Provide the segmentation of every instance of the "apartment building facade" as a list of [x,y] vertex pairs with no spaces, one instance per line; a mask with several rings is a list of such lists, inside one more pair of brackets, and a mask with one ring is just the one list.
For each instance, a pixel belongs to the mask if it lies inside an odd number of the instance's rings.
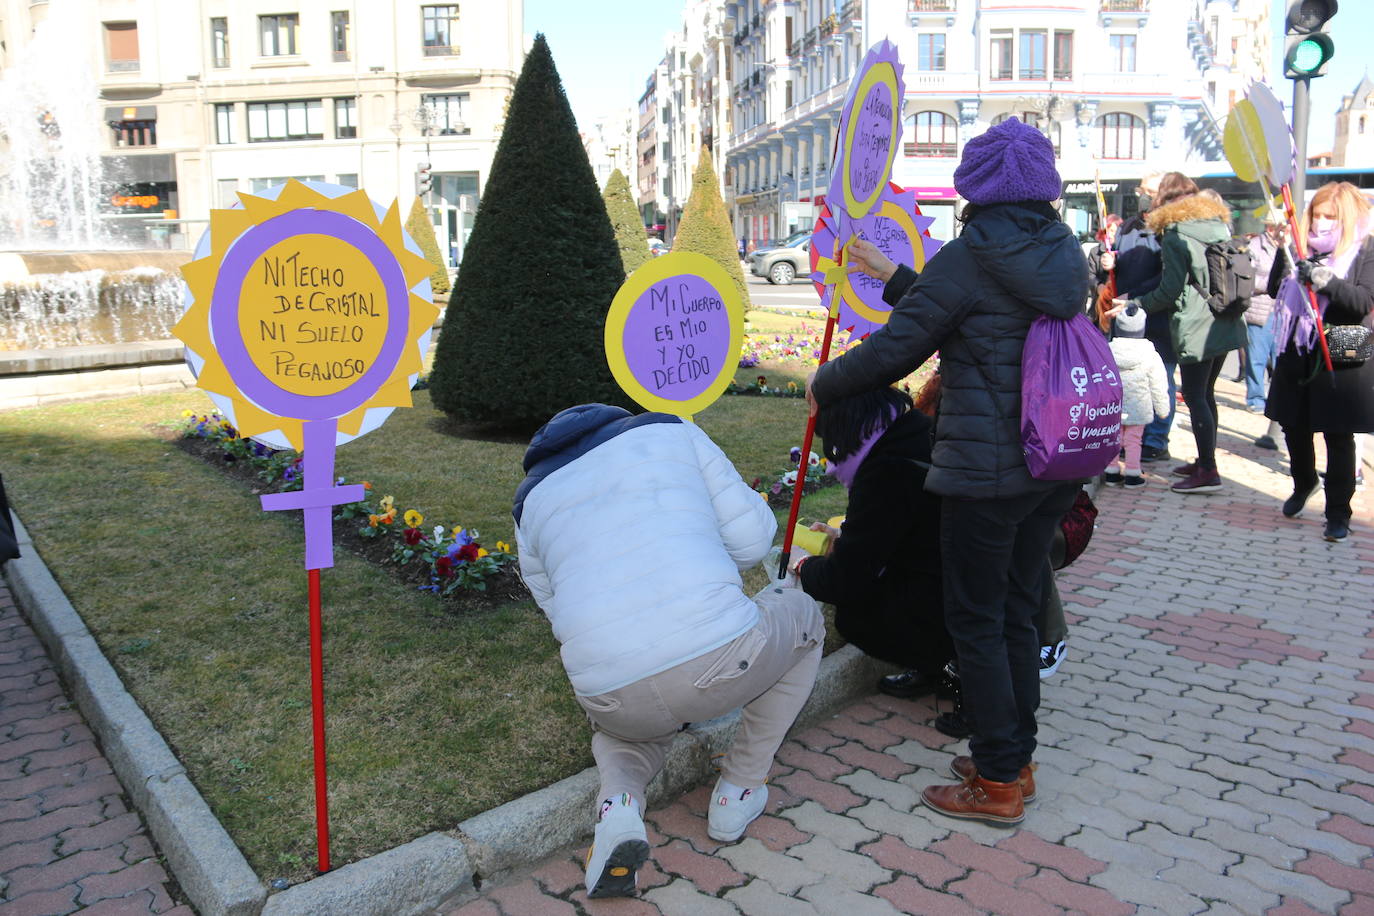
[[284,3],[255,0],[0,0],[8,50],[0,66],[17,59],[14,47],[58,23],[73,67],[93,67],[104,141],[101,153],[113,184],[107,218],[145,224],[139,216],[175,210],[184,238],[198,236],[212,208],[231,206],[238,192],[256,192],[293,176],[364,188],[379,203],[400,197],[404,207],[417,192],[417,172],[427,163],[434,183],[426,198],[444,252],[457,264],[494,154],[508,99],[525,54],[522,3],[435,3],[422,0],[288,0]]

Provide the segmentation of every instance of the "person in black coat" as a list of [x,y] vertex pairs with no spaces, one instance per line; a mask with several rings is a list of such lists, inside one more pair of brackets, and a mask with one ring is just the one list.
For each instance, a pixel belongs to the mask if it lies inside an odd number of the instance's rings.
[[815,599],[836,605],[835,626],[843,637],[869,655],[912,671],[891,677],[899,682],[895,695],[913,697],[934,689],[947,662],[953,657],[953,647],[943,622],[940,544],[940,498],[924,490],[931,454],[932,420],[911,407],[911,398],[897,389],[884,387],[845,398],[818,414],[816,428],[824,443],[824,455],[850,494],[844,523],[838,530],[822,524],[811,526],[832,536],[831,550],[817,557],[802,556],[794,563],[802,588]]
[[1347,181],[1323,185],[1312,198],[1298,230],[1306,238],[1310,259],[1299,262],[1291,276],[1288,257],[1276,257],[1267,288],[1275,301],[1273,321],[1275,345],[1279,350],[1264,414],[1284,428],[1295,492],[1281,506],[1284,516],[1297,517],[1320,484],[1312,435],[1323,433],[1327,449],[1325,526],[1323,538],[1336,543],[1348,538],[1355,481],[1355,434],[1374,431],[1374,359],[1360,365],[1325,371],[1305,283],[1317,293],[1325,326],[1360,325],[1374,329],[1374,214],[1358,189]]

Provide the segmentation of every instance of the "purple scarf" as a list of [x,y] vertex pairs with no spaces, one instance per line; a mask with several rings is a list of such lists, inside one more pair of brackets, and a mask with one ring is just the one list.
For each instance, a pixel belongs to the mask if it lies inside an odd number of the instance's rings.
[[856,450],[843,458],[835,460],[831,467],[831,471],[848,491],[851,487],[858,470],[876,442],[885,432],[898,415],[895,409],[886,420],[882,420],[872,433],[866,437]]
[[[1317,346],[1316,322],[1305,287],[1297,279],[1295,271],[1283,279],[1276,299],[1273,321],[1274,340],[1281,350],[1291,344],[1297,352],[1305,354]],[[1359,224],[1356,241],[1343,252],[1330,258],[1326,263],[1337,277],[1344,279],[1374,227],[1367,219]],[[1318,291],[1316,297],[1319,310],[1324,318],[1329,302],[1329,297]]]

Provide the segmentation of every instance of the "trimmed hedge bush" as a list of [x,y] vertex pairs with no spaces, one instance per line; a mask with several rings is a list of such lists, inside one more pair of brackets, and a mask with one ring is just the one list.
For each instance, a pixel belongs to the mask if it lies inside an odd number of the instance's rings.
[[632,197],[630,186],[627,178],[619,169],[615,169],[609,177],[603,193],[603,199],[617,239],[626,278],[651,258],[648,248],[646,231]]
[[703,146],[698,165],[694,173],[692,189],[672,245],[674,251],[690,251],[705,255],[720,264],[734,280],[739,290],[745,310],[749,310],[750,302],[729,217],[723,201],[709,148]]

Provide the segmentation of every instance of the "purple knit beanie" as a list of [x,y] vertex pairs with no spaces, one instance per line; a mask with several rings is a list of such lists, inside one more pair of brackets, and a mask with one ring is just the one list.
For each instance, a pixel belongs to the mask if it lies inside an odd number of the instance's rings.
[[982,205],[1028,200],[1053,201],[1061,196],[1062,181],[1055,167],[1052,143],[1040,132],[1012,116],[966,143],[961,161],[954,174],[954,184],[958,194],[972,203]]

